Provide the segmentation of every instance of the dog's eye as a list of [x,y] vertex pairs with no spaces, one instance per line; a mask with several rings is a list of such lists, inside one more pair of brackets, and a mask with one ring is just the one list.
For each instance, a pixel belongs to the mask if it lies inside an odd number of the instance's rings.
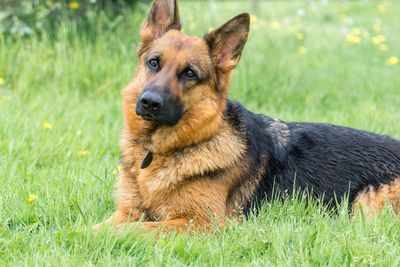
[[188,78],[192,79],[196,77],[196,76],[195,72],[189,69],[187,70],[185,70],[184,75]]
[[158,70],[159,66],[159,61],[156,59],[150,59],[148,62],[148,67],[149,65],[150,69],[154,70]]

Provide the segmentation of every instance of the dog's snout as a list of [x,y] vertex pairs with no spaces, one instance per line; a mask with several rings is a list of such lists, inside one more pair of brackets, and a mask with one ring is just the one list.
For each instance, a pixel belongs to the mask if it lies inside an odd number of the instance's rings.
[[181,104],[179,99],[171,97],[171,96],[166,89],[162,90],[158,87],[154,88],[144,89],[144,90],[137,100],[136,105],[136,114],[140,116],[145,120],[150,121],[161,124],[170,125],[175,125],[180,119],[183,113]]
[[150,112],[155,112],[161,109],[164,103],[164,99],[159,93],[150,91],[148,92],[143,93],[139,100],[144,109],[145,109]]

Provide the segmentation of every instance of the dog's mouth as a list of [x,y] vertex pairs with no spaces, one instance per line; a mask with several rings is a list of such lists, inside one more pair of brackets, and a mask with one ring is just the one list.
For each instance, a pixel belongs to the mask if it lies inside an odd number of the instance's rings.
[[152,122],[157,125],[163,124],[163,122],[158,118],[151,114],[137,114],[140,115],[143,119],[143,120],[147,121]]
[[150,122],[156,127],[163,125],[168,126],[173,126],[177,124],[179,120],[180,119],[172,118],[163,118],[165,117],[159,114],[153,114],[151,113],[138,111],[136,114],[142,117],[143,120]]
[[142,117],[143,120],[151,122],[156,126],[162,125],[169,126],[173,126],[177,124],[180,120],[182,116],[182,111],[178,110],[178,112],[176,112],[169,110],[160,110],[160,112],[154,113],[145,111],[145,110],[139,108],[139,109],[136,110],[136,114]]

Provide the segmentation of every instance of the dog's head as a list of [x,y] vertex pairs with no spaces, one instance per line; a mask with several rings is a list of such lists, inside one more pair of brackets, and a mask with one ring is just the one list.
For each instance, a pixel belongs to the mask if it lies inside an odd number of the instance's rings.
[[[186,35],[182,33],[178,9],[176,0],[154,0],[150,11],[141,31],[141,44],[138,50],[138,65],[136,74],[130,85],[124,89],[124,104],[126,120],[130,128],[152,129],[153,133],[158,130],[168,135],[168,131],[176,133],[190,128],[195,131],[216,119],[221,115],[225,105],[232,71],[239,61],[242,50],[247,40],[249,29],[249,15],[245,13],[238,15],[210,33],[201,38]],[[181,133],[178,139],[182,139],[186,133]]]

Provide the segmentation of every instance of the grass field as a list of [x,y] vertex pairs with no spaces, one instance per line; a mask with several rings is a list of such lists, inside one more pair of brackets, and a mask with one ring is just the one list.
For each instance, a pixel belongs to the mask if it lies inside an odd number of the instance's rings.
[[[97,29],[81,33],[73,22],[64,22],[53,39],[43,32],[40,38],[35,36],[27,40],[10,41],[0,36],[0,266],[99,266],[138,265],[155,266],[208,265],[223,266],[240,265],[259,266],[272,265],[294,266],[299,265],[400,266],[400,220],[388,209],[375,219],[367,222],[361,218],[349,219],[346,208],[341,208],[338,215],[331,216],[316,204],[307,206],[300,200],[288,200],[284,203],[267,203],[259,216],[250,217],[241,224],[233,224],[217,235],[203,234],[161,237],[157,239],[134,231],[116,234],[105,232],[94,234],[90,228],[110,215],[114,209],[114,185],[118,177],[119,154],[118,141],[123,119],[121,109],[120,89],[129,82],[135,70],[139,28],[148,7],[142,4],[130,15],[110,22],[100,16]],[[253,16],[250,37],[232,82],[230,97],[240,101],[251,110],[287,121],[325,122],[363,129],[400,138],[400,41],[399,26],[400,1],[331,1],[327,4],[317,0],[313,5],[306,5],[306,1],[270,1],[261,3],[259,12]],[[184,32],[200,36],[238,13],[251,10],[248,1],[233,2],[185,1],[180,3]]]

